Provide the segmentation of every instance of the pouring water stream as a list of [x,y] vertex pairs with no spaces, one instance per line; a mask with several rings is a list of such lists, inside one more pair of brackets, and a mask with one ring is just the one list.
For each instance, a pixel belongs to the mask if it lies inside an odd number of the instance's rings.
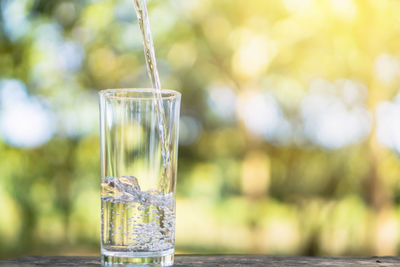
[[152,86],[155,90],[153,97],[153,101],[157,115],[159,135],[161,140],[161,151],[163,163],[161,182],[160,187],[161,191],[166,190],[167,177],[170,165],[170,151],[169,147],[170,139],[165,130],[166,126],[165,121],[165,116],[162,99],[161,84],[157,67],[154,47],[148,15],[146,3],[146,0],[133,0],[138,22],[142,35],[147,72],[152,84]]

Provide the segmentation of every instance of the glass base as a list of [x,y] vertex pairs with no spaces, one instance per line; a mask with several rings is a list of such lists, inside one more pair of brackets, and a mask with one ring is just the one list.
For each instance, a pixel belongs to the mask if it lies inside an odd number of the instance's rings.
[[145,266],[145,267],[156,266],[172,266],[174,262],[174,249],[171,249],[167,251],[157,252],[119,252],[102,250],[101,261],[102,266],[132,267]]

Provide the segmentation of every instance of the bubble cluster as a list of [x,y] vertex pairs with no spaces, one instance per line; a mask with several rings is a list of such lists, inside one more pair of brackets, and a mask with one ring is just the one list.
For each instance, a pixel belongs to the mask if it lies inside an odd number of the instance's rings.
[[136,178],[132,176],[124,176],[120,178],[107,177],[102,185],[102,239],[103,247],[110,250],[139,251],[144,252],[149,251],[162,251],[174,248],[175,212],[175,201],[172,193],[164,194],[154,190],[146,191],[141,191],[140,187]]

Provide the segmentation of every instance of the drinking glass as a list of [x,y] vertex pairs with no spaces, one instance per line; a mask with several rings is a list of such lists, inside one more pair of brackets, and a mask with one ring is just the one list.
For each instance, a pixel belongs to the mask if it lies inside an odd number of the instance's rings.
[[173,90],[161,90],[163,114],[158,109],[155,89],[110,89],[100,91],[101,171],[101,261],[103,266],[168,266],[173,265],[174,255],[175,223],[175,197],[177,173],[177,164],[180,100],[182,94]]

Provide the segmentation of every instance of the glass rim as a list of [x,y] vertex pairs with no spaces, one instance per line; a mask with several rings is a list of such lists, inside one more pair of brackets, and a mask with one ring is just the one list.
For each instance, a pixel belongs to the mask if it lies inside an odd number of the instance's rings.
[[[157,90],[153,88],[113,88],[111,89],[103,89],[98,92],[99,95],[108,99],[133,100],[154,100],[153,94]],[[169,89],[161,89],[161,95],[163,100],[174,99],[178,99],[181,97],[181,93],[175,90]],[[151,96],[143,96],[147,93],[151,93]],[[125,95],[117,95],[120,93],[127,94]]]

